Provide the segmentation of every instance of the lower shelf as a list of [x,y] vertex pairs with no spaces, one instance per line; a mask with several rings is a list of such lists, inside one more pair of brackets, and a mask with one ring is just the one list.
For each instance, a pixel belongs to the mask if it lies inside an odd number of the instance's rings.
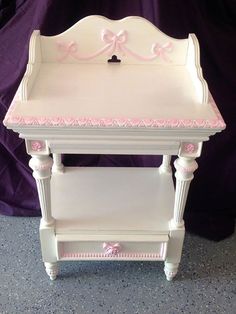
[[158,168],[114,168],[66,167],[64,173],[59,173],[53,174],[51,182],[52,208],[52,214],[56,221],[56,234],[131,234],[152,234],[150,233],[166,234],[169,229],[168,223],[172,217],[174,202],[174,188],[171,174],[160,174]]

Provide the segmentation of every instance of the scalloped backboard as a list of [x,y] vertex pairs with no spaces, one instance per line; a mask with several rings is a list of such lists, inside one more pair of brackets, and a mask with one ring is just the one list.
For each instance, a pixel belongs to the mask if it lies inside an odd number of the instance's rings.
[[121,20],[110,20],[101,16],[88,16],[80,21],[64,32],[58,35],[49,37],[44,36],[40,36],[41,42],[42,62],[49,62],[76,63],[82,63],[86,62],[93,63],[105,63],[112,55],[116,55],[124,63],[136,64],[139,63],[182,65],[186,64],[186,60],[188,45],[188,39],[175,39],[168,36],[163,33],[151,23],[142,17],[128,17]]

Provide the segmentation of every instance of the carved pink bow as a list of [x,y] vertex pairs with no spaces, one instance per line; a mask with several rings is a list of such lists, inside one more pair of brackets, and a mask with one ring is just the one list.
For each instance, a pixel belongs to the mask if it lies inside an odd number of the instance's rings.
[[173,49],[173,44],[171,42],[167,42],[169,43],[166,43],[162,45],[161,45],[158,43],[154,44],[152,47],[152,52],[157,56],[161,58],[165,61],[170,62],[170,60],[166,55],[166,53],[170,53]]
[[121,30],[118,34],[114,34],[112,31],[105,29],[104,31],[103,29],[101,36],[102,36],[102,40],[107,44],[108,51],[111,56],[116,50],[117,50],[123,53],[124,55],[124,50],[123,46],[127,41],[127,32],[123,30]]
[[120,52],[124,57],[124,55],[131,56],[139,60],[144,61],[152,61],[158,57],[162,59],[167,62],[172,62],[166,55],[166,53],[170,53],[173,49],[173,45],[170,41],[162,45],[158,43],[153,44],[151,51],[152,51],[152,54],[147,56],[140,55],[127,47],[126,45],[128,38],[128,34],[126,30],[121,30],[116,34],[111,31],[107,29],[103,29],[101,33],[101,38],[105,45],[98,50],[89,54],[82,55],[78,53],[78,47],[76,42],[72,41],[68,43],[64,43],[58,42],[58,49],[62,54],[58,60],[62,61],[70,56],[78,60],[90,60],[103,54],[106,53],[110,56],[116,51]]
[[105,250],[105,255],[117,255],[120,251],[121,247],[119,243],[113,243],[115,244],[105,242],[103,243],[103,247]]
[[58,46],[58,50],[62,52],[62,56],[59,59],[59,61],[61,61],[65,59],[70,55],[74,55],[76,54],[78,49],[77,44],[76,42],[72,41],[68,43],[62,43],[58,42],[57,44]]

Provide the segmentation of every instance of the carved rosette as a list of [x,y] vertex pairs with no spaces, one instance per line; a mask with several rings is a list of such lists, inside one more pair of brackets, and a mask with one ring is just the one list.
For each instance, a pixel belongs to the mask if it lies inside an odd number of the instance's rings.
[[195,158],[200,156],[202,147],[202,143],[190,142],[182,142],[180,148],[179,152],[179,156],[184,157],[195,157]]
[[32,151],[36,151],[37,152],[42,151],[45,147],[45,146],[44,142],[40,141],[31,141],[31,147]]
[[26,146],[28,154],[33,155],[47,155],[49,154],[49,150],[46,141],[36,140],[27,140],[26,142]]
[[108,256],[115,256],[119,254],[121,250],[121,245],[118,243],[110,243],[104,242],[103,244],[103,248],[105,251],[105,255]]

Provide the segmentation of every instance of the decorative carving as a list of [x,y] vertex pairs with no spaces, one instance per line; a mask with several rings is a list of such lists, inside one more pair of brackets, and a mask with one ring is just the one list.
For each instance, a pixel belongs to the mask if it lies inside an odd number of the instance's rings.
[[179,264],[177,263],[171,263],[165,262],[164,273],[165,271],[166,279],[169,281],[171,281],[176,275],[178,271],[178,268]]
[[131,50],[125,45],[127,41],[128,37],[128,33],[125,29],[120,31],[116,34],[111,31],[107,29],[103,29],[101,33],[101,38],[105,45],[104,47],[93,53],[89,55],[80,55],[78,52],[78,44],[74,41],[67,43],[57,42],[58,48],[62,55],[58,59],[58,61],[64,61],[69,55],[75,59],[80,60],[90,60],[105,53],[110,56],[117,52],[122,54],[123,56],[128,55],[142,61],[151,61],[159,57],[166,62],[171,62],[167,54],[173,51],[173,45],[170,41],[162,45],[158,43],[154,43],[151,48],[151,55],[147,56],[143,56],[136,53]]
[[30,139],[32,140],[27,140],[29,139],[25,140],[27,152],[30,155],[41,156],[45,156],[49,154],[49,148],[46,141],[35,139],[37,140]]
[[81,258],[97,259],[98,258],[119,258],[136,259],[134,258],[141,259],[153,259],[158,260],[156,259],[163,260],[164,258],[164,256],[158,253],[119,253],[115,255],[108,254],[102,253],[78,253],[72,252],[74,253],[63,253],[61,257],[70,259],[76,258],[80,259]]
[[176,161],[175,159],[174,165],[176,169],[177,170],[175,174],[176,180],[176,189],[174,207],[174,214],[173,216],[172,223],[174,227],[179,228],[184,226],[183,216],[187,197],[190,184],[190,183],[193,178],[193,173],[198,167],[196,161],[192,158],[179,157]]
[[25,117],[14,115],[14,110],[16,105],[15,101],[12,103],[3,122],[7,127],[7,124],[24,125],[32,125],[55,126],[55,127],[62,126],[96,127],[127,127],[154,128],[183,128],[209,128],[213,129],[218,128],[225,128],[226,126],[224,121],[213,99],[211,94],[209,92],[209,103],[216,115],[217,119],[192,119],[194,120],[186,119],[152,119],[122,118],[100,118],[78,117],[62,116],[50,117],[42,116],[38,117],[32,116]]
[[30,160],[29,165],[34,171],[40,171],[51,170],[53,164],[53,160],[49,157],[47,157],[44,159],[36,159],[35,157]]
[[103,248],[105,251],[105,255],[116,255],[120,252],[121,248],[120,244],[118,243],[113,244],[111,243],[104,242],[103,244]]
[[127,127],[154,128],[191,128],[212,128],[210,129],[219,128],[225,128],[225,123],[210,93],[209,96],[209,103],[211,106],[217,117],[216,119],[192,119],[194,120],[186,119],[158,119],[116,118],[101,118],[77,117],[56,116],[56,117],[46,117],[41,116],[39,117],[31,116],[25,117],[14,115],[14,110],[16,102],[12,103],[4,120],[4,125],[10,124],[21,125],[33,125],[56,126],[54,127],[63,126],[95,127]]
[[188,158],[191,157],[195,157],[195,158],[200,156],[202,147],[202,142],[182,142],[179,151],[179,155],[180,157],[184,157]]
[[43,150],[45,147],[45,146],[44,142],[40,141],[31,141],[30,143],[32,151],[38,152]]
[[111,259],[115,258],[120,259],[138,259],[159,260],[164,260],[166,256],[167,249],[167,245],[166,241],[161,243],[160,251],[155,253],[151,253],[145,252],[147,253],[137,252],[139,253],[131,252],[132,253],[126,252],[120,252],[121,248],[120,244],[118,243],[113,243],[115,244],[104,242],[102,247],[106,250],[105,253],[85,252],[62,252],[60,257],[62,258],[69,259],[105,259],[103,258]]
[[184,177],[185,176],[189,174],[193,175],[192,174],[198,167],[198,165],[196,161],[194,160],[192,160],[188,162],[181,162],[181,160],[180,159],[176,159],[174,163],[174,165],[177,171],[183,173]]
[[225,128],[225,124],[223,119],[214,119],[210,120],[196,119],[192,120],[188,119],[150,119],[116,118],[102,118],[78,117],[32,117],[27,117],[17,116],[12,114],[8,114],[5,119],[4,122],[5,125],[10,124],[19,125],[41,125],[53,127],[66,126],[93,127],[118,127],[120,128],[125,127],[138,128],[136,127],[145,128],[190,128],[188,129],[195,128]]
[[46,262],[44,263],[46,271],[46,272],[50,278],[51,280],[55,280],[58,274],[58,268],[57,263],[50,263]]
[[191,143],[183,143],[183,151],[186,153],[194,153],[198,148],[199,147],[195,144]]

